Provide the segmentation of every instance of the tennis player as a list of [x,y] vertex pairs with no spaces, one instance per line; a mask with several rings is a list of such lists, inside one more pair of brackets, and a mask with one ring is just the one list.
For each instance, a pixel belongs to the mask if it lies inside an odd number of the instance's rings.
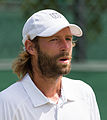
[[70,24],[64,16],[58,12],[50,9],[45,9],[47,10],[42,10],[33,14],[26,22],[24,26],[22,31],[23,39],[22,41],[24,45],[25,49],[19,55],[13,64],[13,70],[18,76],[20,80],[15,83],[0,93],[0,120],[100,120],[100,117],[95,95],[91,87],[85,83],[79,80],[73,80],[62,76],[69,73],[71,69],[72,50],[74,46],[73,39],[73,35],[78,37],[82,36],[82,31],[80,27],[74,24]]

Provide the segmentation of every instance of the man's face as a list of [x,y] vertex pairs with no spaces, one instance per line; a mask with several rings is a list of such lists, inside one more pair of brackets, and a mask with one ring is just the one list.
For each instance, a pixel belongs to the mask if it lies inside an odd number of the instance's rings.
[[42,74],[43,75],[47,77],[57,77],[61,75],[64,75],[69,73],[71,68],[71,63],[72,49],[73,45],[72,47],[72,38],[71,33],[68,27],[66,28],[65,28],[54,35],[50,37],[45,38],[41,37],[39,38],[38,43],[37,54],[38,52],[38,67]]

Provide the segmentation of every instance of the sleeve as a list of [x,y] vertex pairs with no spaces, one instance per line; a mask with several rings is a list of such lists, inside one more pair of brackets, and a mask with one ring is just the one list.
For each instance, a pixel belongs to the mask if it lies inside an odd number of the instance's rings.
[[88,93],[89,91],[88,96],[89,94],[88,98],[88,102],[90,107],[91,119],[92,120],[100,120],[100,115],[97,103],[96,99],[95,94],[92,88],[89,86],[89,90]]

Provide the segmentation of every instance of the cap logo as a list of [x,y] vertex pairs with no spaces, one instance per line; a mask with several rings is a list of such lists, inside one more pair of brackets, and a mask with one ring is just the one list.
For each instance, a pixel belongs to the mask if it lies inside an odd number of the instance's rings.
[[49,14],[52,18],[56,19],[61,18],[61,15],[57,13],[51,13]]

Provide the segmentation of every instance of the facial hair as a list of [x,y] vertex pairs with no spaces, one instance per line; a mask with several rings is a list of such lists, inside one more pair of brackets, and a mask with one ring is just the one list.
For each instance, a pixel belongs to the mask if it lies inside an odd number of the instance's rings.
[[71,69],[71,62],[68,64],[58,64],[57,60],[61,57],[68,57],[69,55],[69,53],[67,52],[61,52],[59,55],[53,56],[52,57],[47,54],[42,52],[40,49],[40,48],[37,50],[38,54],[38,67],[42,74],[43,75],[49,78],[56,77],[61,76],[59,75],[64,75],[69,73]]

